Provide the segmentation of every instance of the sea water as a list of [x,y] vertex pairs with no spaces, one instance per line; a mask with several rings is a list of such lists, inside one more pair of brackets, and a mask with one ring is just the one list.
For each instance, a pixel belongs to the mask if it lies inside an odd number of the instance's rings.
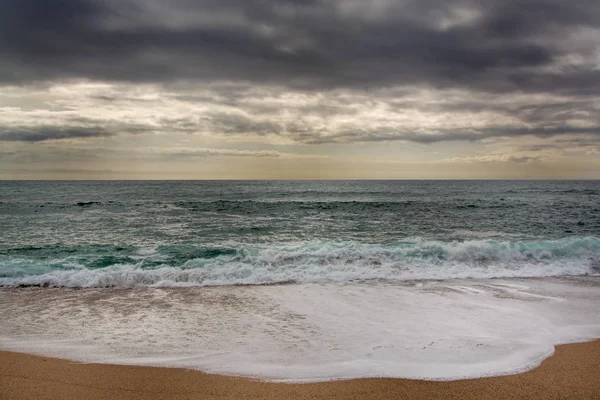
[[103,182],[1,182],[0,192],[0,348],[88,361],[174,366],[281,381],[309,381],[374,376],[432,379],[453,379],[512,373],[531,368],[553,352],[554,345],[600,337],[600,276],[600,182],[594,181],[201,181]]

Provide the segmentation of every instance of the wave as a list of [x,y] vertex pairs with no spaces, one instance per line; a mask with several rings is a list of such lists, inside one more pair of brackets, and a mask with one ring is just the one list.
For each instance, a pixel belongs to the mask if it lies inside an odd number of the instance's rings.
[[54,287],[214,286],[221,285],[259,285],[284,283],[341,282],[364,280],[431,280],[478,278],[535,277],[596,274],[600,272],[600,237],[575,237],[555,240],[531,241],[472,240],[447,242],[418,239],[388,244],[375,244],[352,242],[325,242],[267,245],[196,246],[192,245],[129,246],[103,245],[75,246],[51,246],[12,248],[0,251],[0,286],[7,287],[31,286]]
[[490,209],[505,208],[509,209],[526,206],[527,202],[511,200],[507,203],[503,197],[495,200],[479,201],[477,205],[464,199],[442,200],[431,200],[427,201],[417,200],[304,200],[199,200],[169,202],[141,201],[124,202],[118,201],[78,201],[73,203],[49,202],[16,202],[4,203],[0,202],[0,206],[24,208],[69,209],[85,210],[90,209],[105,209],[129,207],[152,207],[170,210],[183,210],[199,212],[216,212],[229,211],[253,213],[258,212],[281,212],[292,209],[322,211],[362,212],[366,210],[388,210],[393,211],[409,209],[428,209],[432,208],[449,209],[470,209],[477,208]]
[[596,195],[600,195],[600,190],[592,189],[566,189],[568,190],[564,190],[558,191],[558,193],[569,194],[575,194]]

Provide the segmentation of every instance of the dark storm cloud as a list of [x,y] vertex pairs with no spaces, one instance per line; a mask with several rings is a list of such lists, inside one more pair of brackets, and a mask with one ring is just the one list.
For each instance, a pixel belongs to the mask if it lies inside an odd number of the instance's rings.
[[126,122],[117,123],[109,121],[97,120],[81,117],[73,117],[62,120],[57,119],[56,123],[52,124],[20,125],[0,125],[0,141],[40,142],[58,140],[103,137],[111,137],[120,134],[139,134],[155,132],[155,128],[146,124],[124,123]]
[[114,133],[98,127],[69,127],[47,126],[37,126],[33,127],[20,127],[0,128],[0,141],[12,141],[39,142],[53,140],[81,138],[102,137],[112,136]]
[[[597,39],[572,39],[570,35],[584,29],[598,28],[600,21],[600,1],[517,0],[399,1],[380,6],[348,0],[322,0],[300,1],[286,0],[122,1],[100,0],[3,0],[0,5],[0,82],[11,83],[73,78],[125,81],[170,82],[180,80],[221,80],[286,85],[297,88],[320,89],[335,87],[366,88],[393,85],[418,84],[496,92],[519,90],[538,92],[548,91],[592,95],[600,91],[600,72],[585,63],[573,66],[550,68],[560,57],[573,56],[588,60],[597,47]],[[466,12],[473,17],[461,17]]]
[[0,95],[0,141],[41,142],[74,138],[109,137],[124,134],[202,134],[234,141],[253,136],[261,141],[310,144],[409,141],[425,144],[452,141],[479,141],[500,138],[537,137],[553,148],[560,148],[559,139],[585,142],[593,150],[600,137],[600,2],[596,0],[456,0],[445,2],[430,0],[172,0],[0,0],[0,86],[5,85],[4,98]]

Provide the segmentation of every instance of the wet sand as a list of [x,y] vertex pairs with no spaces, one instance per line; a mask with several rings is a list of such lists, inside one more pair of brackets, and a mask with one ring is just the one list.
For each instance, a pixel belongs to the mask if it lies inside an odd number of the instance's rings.
[[0,352],[0,399],[83,399],[87,400],[126,399],[332,399],[557,399],[600,399],[600,341],[558,346],[555,354],[533,370],[521,374],[468,380],[441,382],[383,378],[373,379],[362,379],[304,384],[270,383],[249,379],[207,374],[202,372],[179,369],[97,364],[83,364],[70,361],[10,352]]

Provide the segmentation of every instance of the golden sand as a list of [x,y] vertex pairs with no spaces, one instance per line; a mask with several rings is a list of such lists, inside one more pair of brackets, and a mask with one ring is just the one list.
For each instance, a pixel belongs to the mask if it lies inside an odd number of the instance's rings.
[[516,399],[600,399],[600,341],[558,346],[555,354],[533,370],[516,375],[467,380],[442,382],[398,379],[364,379],[304,384],[269,383],[248,379],[216,375],[181,369],[78,363],[70,361],[10,352],[0,352],[0,399],[81,399],[85,400],[106,399],[278,399]]

